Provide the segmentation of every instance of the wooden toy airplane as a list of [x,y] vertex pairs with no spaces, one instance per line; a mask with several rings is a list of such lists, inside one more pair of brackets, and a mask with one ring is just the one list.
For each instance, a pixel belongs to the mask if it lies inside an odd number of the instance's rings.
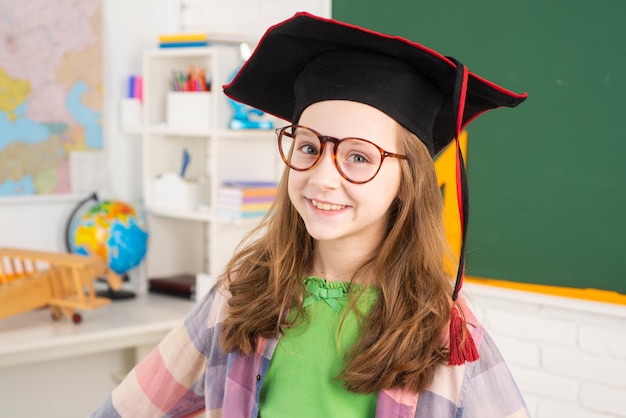
[[91,310],[110,304],[110,299],[96,296],[93,285],[95,279],[105,276],[111,289],[119,290],[123,284],[119,275],[107,268],[106,262],[97,256],[90,256],[10,248],[0,248],[0,319],[17,314],[44,307],[49,306],[53,320],[58,320],[63,315],[77,324],[82,321],[82,316],[76,310]]

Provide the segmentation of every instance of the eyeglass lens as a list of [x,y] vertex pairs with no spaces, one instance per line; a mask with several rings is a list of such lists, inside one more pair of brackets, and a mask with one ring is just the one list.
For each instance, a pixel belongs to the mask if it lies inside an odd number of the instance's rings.
[[347,138],[335,141],[332,145],[329,138],[325,143],[324,147],[318,135],[306,127],[296,127],[294,132],[290,127],[279,131],[279,143],[280,151],[286,163],[296,170],[307,170],[314,166],[322,157],[321,152],[326,146],[335,148],[335,164],[343,176],[350,180],[357,182],[367,181],[375,176],[380,167],[382,158],[380,149],[370,142],[356,138]]

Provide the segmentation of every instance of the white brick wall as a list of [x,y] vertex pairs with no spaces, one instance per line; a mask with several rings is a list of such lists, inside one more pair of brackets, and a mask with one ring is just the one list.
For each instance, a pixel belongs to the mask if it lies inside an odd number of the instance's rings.
[[495,341],[508,363],[525,398],[532,418],[607,418],[626,417],[626,306],[599,303],[503,289],[469,283],[463,287],[466,299]]

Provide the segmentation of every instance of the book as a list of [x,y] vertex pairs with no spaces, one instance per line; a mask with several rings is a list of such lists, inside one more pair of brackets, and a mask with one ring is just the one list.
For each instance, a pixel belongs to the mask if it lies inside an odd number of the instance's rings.
[[249,39],[245,35],[237,33],[205,32],[191,32],[187,33],[178,33],[162,34],[158,36],[158,40],[159,44],[162,48],[173,47],[198,46],[206,46],[214,44],[224,44],[237,45],[249,42]]
[[181,42],[190,42],[207,41],[207,33],[185,33],[163,34],[158,36],[158,40],[160,43]]
[[241,181],[239,182],[225,182],[218,188],[217,195],[218,200],[222,198],[235,198],[258,197],[272,197],[276,195],[277,187],[277,182],[251,182]]
[[273,181],[224,181],[221,186],[224,187],[246,189],[271,188],[276,188],[278,185],[278,183]]
[[221,184],[217,192],[216,207],[216,214],[220,219],[240,220],[264,217],[272,206],[276,196],[277,186],[277,182],[257,181],[228,181]]
[[244,212],[253,212],[266,211],[270,209],[273,203],[274,202],[252,203],[243,203],[239,204],[235,203],[227,204],[223,202],[218,202],[217,206],[218,210],[228,210]]
[[218,204],[222,204],[226,206],[239,205],[269,203],[273,203],[275,199],[275,193],[269,194],[265,195],[253,196],[235,196],[227,194],[223,195],[218,195],[217,202],[218,200]]
[[235,189],[219,189],[217,193],[217,199],[220,199],[229,200],[227,199],[243,201],[244,199],[255,198],[269,198],[273,199],[276,194],[276,189],[243,189],[239,190]]
[[167,48],[198,47],[205,47],[209,45],[210,44],[206,41],[189,41],[185,42],[160,42],[159,45],[160,48]]
[[149,292],[171,295],[191,299],[195,298],[196,277],[192,274],[184,273],[175,275],[160,277],[156,277],[148,279],[148,288]]

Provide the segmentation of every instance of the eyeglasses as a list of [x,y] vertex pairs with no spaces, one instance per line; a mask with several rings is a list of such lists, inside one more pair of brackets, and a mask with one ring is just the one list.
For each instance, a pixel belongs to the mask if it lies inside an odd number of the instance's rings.
[[352,183],[361,184],[371,181],[378,173],[385,158],[390,157],[402,159],[408,159],[406,156],[389,152],[367,140],[358,138],[346,138],[340,139],[329,136],[322,135],[311,129],[300,125],[292,125],[276,129],[279,151],[285,164],[292,169],[299,171],[305,171],[314,167],[321,160],[326,144],[331,141],[334,145],[332,156],[333,163],[342,177]]

